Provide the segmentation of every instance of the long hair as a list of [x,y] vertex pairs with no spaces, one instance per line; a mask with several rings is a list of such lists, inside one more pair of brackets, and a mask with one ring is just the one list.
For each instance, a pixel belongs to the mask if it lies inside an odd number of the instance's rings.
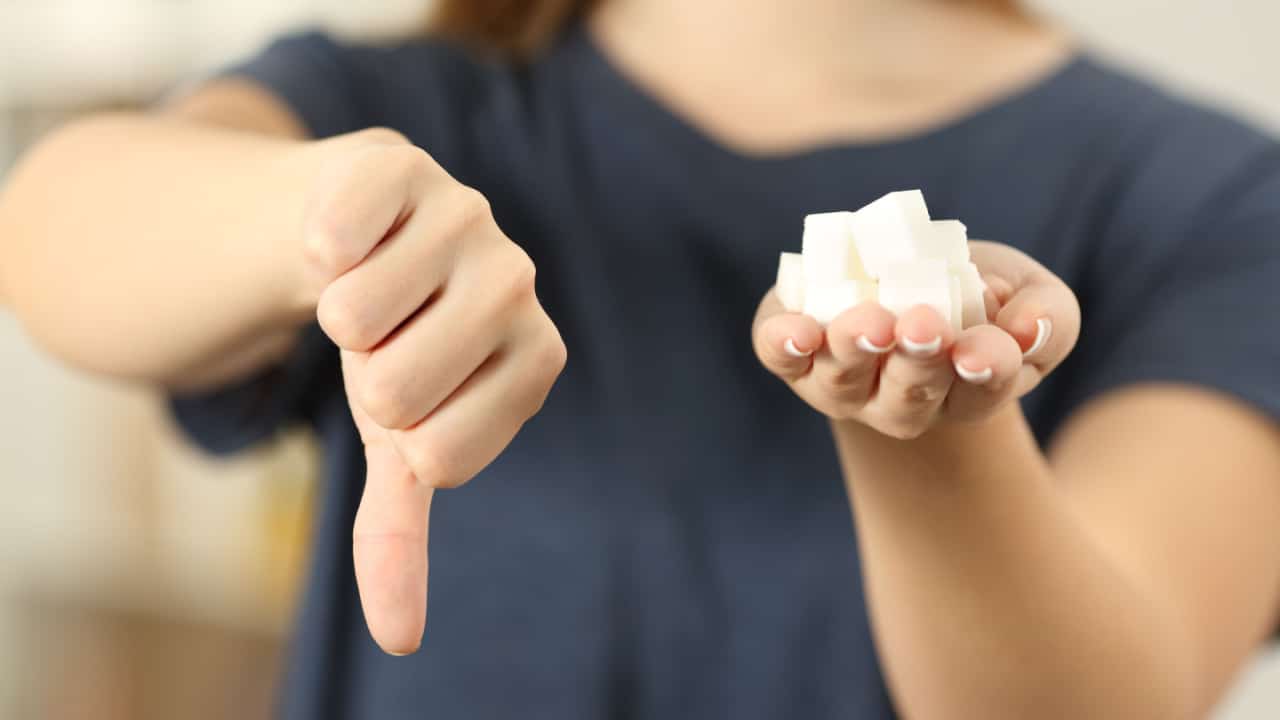
[[[551,42],[567,23],[591,10],[602,0],[437,0],[431,16],[429,28],[434,33],[460,41],[480,50],[516,59],[527,59]],[[1020,0],[949,0],[955,2],[968,2],[1003,14],[1022,15]]]
[[519,59],[526,59],[551,42],[567,23],[580,16],[597,4],[598,0],[438,0],[430,22],[431,32],[461,41],[480,49]]

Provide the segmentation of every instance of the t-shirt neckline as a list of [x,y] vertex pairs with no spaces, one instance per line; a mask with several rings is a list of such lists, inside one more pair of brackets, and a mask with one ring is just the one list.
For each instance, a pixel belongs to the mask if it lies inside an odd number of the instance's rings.
[[612,61],[592,36],[585,22],[579,21],[569,29],[563,43],[586,73],[594,96],[618,108],[630,118],[662,135],[664,142],[672,143],[682,151],[714,161],[718,160],[743,166],[766,166],[776,170],[791,165],[804,165],[815,160],[826,162],[834,158],[908,150],[926,150],[933,145],[946,146],[954,142],[956,137],[989,120],[1019,112],[1087,68],[1090,62],[1086,52],[1074,48],[1065,59],[1036,79],[993,100],[936,125],[895,137],[873,140],[836,140],[819,143],[807,148],[779,152],[753,153],[732,148],[667,106],[664,102],[638,83]]

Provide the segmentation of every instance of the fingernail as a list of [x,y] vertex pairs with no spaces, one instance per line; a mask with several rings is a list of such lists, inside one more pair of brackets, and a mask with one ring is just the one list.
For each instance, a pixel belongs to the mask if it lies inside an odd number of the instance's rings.
[[784,343],[784,349],[787,354],[797,358],[809,357],[813,352],[811,351],[806,352],[799,350],[792,338],[788,338]]
[[1039,351],[1046,345],[1052,334],[1052,324],[1050,319],[1046,318],[1040,318],[1036,320],[1037,326],[1037,334],[1032,346],[1024,353],[1024,357],[1032,355]]
[[892,341],[887,345],[882,347],[875,344],[865,335],[860,335],[855,342],[856,346],[861,350],[868,353],[878,355],[888,353],[893,347]]
[[934,355],[941,349],[942,339],[939,335],[926,342],[915,341],[904,335],[901,340],[901,344],[908,354],[920,357],[928,357]]
[[967,369],[957,362],[954,367],[957,375],[967,382],[972,384],[979,385],[985,384],[991,380],[993,376],[993,369],[988,367],[980,371],[974,371]]

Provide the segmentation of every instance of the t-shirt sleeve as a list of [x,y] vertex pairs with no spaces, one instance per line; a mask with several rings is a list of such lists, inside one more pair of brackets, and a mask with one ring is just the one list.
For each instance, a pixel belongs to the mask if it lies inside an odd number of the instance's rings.
[[275,41],[255,56],[220,71],[219,76],[245,79],[255,82],[276,95],[293,111],[317,139],[357,131],[375,124],[362,79],[363,65],[358,47],[341,45],[326,34],[319,32],[306,32],[284,37]]
[[1071,378],[1066,405],[1075,407],[1106,391],[1137,383],[1164,382],[1186,383],[1227,393],[1273,418],[1280,419],[1280,337],[1273,322],[1280,307],[1280,146],[1272,139],[1223,117],[1199,111],[1172,124],[1152,140],[1141,163],[1116,197],[1100,238],[1087,260],[1086,280],[1078,290],[1083,310],[1080,343],[1066,367]]
[[[231,454],[273,437],[277,432],[294,425],[313,423],[323,401],[342,387],[337,352],[315,322],[301,330],[300,338],[287,358],[249,378],[212,391],[174,395],[168,400],[173,418],[188,437],[204,450],[217,454]],[[356,49],[341,46],[321,33],[306,33],[279,39],[254,57],[221,71],[217,76],[243,78],[256,82],[282,99],[318,139],[372,126],[359,85]]]
[[338,351],[314,322],[304,329],[298,341],[284,361],[269,367],[242,381],[208,391],[174,394],[169,399],[170,411],[180,429],[204,451],[217,455],[227,455],[243,450],[273,437],[280,431],[296,425],[314,425],[326,401],[342,389]]

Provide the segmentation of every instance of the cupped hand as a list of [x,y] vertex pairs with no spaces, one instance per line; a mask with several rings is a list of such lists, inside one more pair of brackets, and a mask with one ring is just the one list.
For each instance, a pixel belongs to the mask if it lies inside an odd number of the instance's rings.
[[809,316],[785,311],[772,289],[759,306],[753,329],[753,343],[760,361],[812,407],[834,420],[855,420],[896,439],[918,438],[939,422],[980,420],[1031,390],[1069,354],[1078,337],[1081,316],[1075,296],[1065,283],[1026,254],[999,243],[971,241],[971,256],[985,280],[988,324],[968,328],[957,334],[937,311],[927,306],[915,306],[898,317],[874,302],[865,302],[838,315],[825,330]]
[[324,331],[341,350],[345,388],[367,461],[367,476],[352,535],[354,567],[365,616],[373,638],[385,652],[399,655],[415,651],[421,643],[426,615],[428,517],[434,490],[464,484],[502,452],[526,420],[538,411],[565,363],[566,347],[534,294],[534,263],[498,228],[484,196],[454,180],[424,152],[391,131],[373,130],[322,144],[330,156],[309,195],[303,235],[308,281],[318,295],[317,316]]

